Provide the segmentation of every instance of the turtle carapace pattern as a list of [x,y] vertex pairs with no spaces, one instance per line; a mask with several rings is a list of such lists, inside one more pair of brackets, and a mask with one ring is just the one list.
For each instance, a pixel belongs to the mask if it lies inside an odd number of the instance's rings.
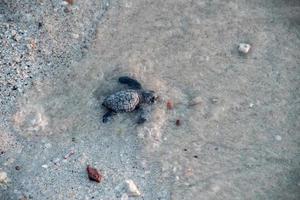
[[104,115],[102,120],[104,124],[109,121],[111,117],[117,113],[126,112],[131,112],[135,110],[140,109],[141,113],[137,123],[144,123],[147,119],[144,108],[145,105],[154,103],[156,99],[155,92],[151,90],[147,90],[143,89],[141,85],[138,81],[127,76],[123,76],[118,79],[121,84],[126,84],[130,89],[125,89],[114,93],[104,98],[102,105],[108,109],[108,110]]

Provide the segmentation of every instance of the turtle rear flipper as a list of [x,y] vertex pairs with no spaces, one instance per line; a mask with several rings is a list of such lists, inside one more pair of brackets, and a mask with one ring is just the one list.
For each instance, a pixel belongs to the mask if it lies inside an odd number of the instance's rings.
[[113,111],[110,110],[108,111],[104,114],[102,119],[103,123],[107,123],[110,119],[111,121],[111,119],[113,116],[113,115],[117,114]]
[[123,77],[119,77],[119,82],[122,84],[127,84],[130,88],[135,89],[142,89],[142,87],[140,83],[138,81],[127,76],[121,76]]
[[143,116],[140,116],[137,121],[137,124],[142,124],[147,121],[147,119],[142,117]]
[[150,109],[151,108],[142,106],[137,109],[140,111],[140,114],[137,121],[137,124],[142,124],[150,119]]

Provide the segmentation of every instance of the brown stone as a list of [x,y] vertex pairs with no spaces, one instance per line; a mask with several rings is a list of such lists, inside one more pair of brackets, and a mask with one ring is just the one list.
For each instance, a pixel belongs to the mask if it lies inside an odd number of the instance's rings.
[[172,101],[170,100],[168,100],[166,106],[167,104],[167,109],[171,110],[172,109],[174,108],[174,105]]
[[101,179],[102,179],[102,175],[98,172],[98,170],[92,167],[91,168],[88,164],[87,169],[87,171],[89,179],[96,182],[100,183]]

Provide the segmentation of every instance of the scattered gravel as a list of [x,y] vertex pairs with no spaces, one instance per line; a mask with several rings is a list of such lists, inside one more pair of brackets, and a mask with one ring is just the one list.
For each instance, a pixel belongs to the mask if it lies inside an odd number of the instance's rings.
[[[28,0],[22,1],[15,1],[5,0],[0,3],[0,81],[0,109],[1,115],[8,115],[14,112],[14,104],[17,96],[21,94],[34,83],[33,82],[38,80],[42,81],[44,78],[55,74],[58,68],[69,65],[74,60],[80,60],[85,54],[95,33],[96,25],[110,5],[110,0],[92,1],[68,1],[69,3],[62,0],[42,1],[33,1]],[[0,120],[8,120],[6,118]]]

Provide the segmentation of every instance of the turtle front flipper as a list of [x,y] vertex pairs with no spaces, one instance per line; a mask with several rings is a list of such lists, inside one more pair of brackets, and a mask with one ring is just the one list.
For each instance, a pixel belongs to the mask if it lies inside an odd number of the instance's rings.
[[122,84],[127,84],[130,88],[135,89],[142,89],[142,87],[140,83],[138,81],[127,76],[121,76],[123,77],[119,77],[119,82]]
[[117,113],[111,110],[110,110],[104,114],[102,119],[103,123],[106,123],[113,118],[111,117]]

